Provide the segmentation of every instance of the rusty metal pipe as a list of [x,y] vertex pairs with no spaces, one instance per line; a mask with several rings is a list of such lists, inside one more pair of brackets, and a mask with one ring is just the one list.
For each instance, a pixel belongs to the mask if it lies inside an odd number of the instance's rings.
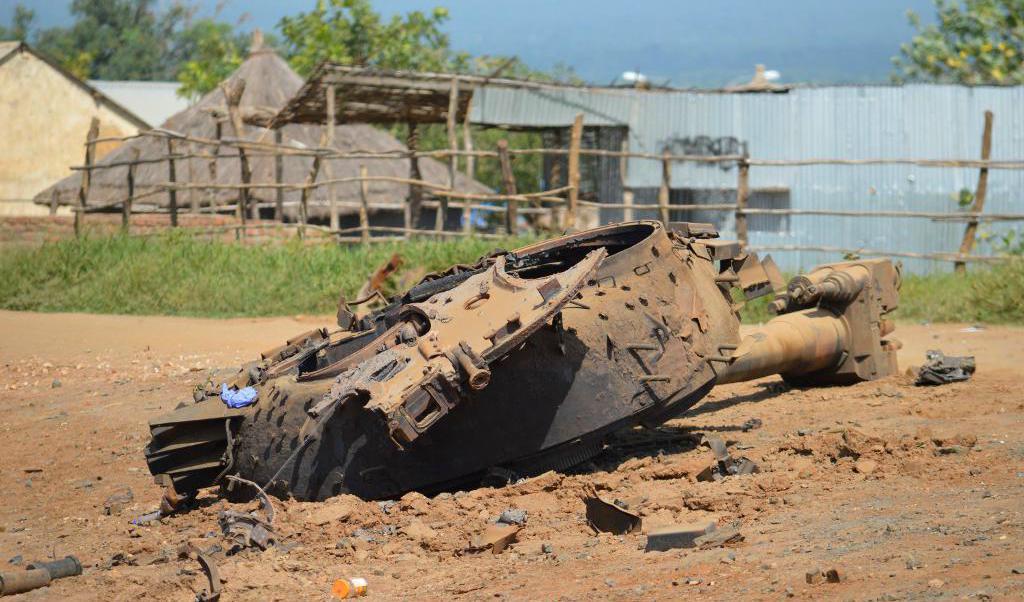
[[43,568],[37,568],[35,569],[20,571],[10,571],[0,572],[0,595],[4,596],[27,592],[39,588],[50,585],[51,577],[48,571]]
[[782,315],[772,319],[762,328],[744,337],[739,347],[732,355],[733,361],[719,373],[717,384],[746,381],[770,375],[798,376],[812,373],[834,367],[840,363],[847,348],[849,334],[845,322],[829,311],[816,308]]

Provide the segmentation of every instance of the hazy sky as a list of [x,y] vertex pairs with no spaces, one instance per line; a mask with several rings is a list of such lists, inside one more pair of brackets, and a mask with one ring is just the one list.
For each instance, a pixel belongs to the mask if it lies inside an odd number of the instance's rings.
[[[932,0],[524,0],[509,1],[477,0],[374,0],[376,8],[386,14],[446,6],[452,15],[446,27],[454,48],[477,54],[519,55],[529,65],[546,70],[559,62],[574,67],[583,78],[596,83],[607,83],[626,70],[639,70],[657,80],[670,78],[672,85],[720,85],[748,80],[757,62],[781,72],[785,81],[834,82],[885,81],[890,71],[890,59],[911,35],[904,13],[911,8],[927,18],[933,13]],[[212,14],[220,4],[220,18],[271,31],[281,16],[310,8],[315,0],[199,0],[203,13]],[[68,22],[68,0],[22,0],[36,11],[39,24],[49,25]],[[0,21],[7,22],[17,0],[0,0]]]

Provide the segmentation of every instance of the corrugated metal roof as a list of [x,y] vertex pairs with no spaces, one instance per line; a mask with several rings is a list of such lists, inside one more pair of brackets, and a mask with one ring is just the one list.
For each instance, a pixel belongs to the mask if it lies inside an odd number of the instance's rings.
[[189,101],[176,94],[182,85],[178,82],[89,80],[89,84],[145,120],[153,127],[161,126],[171,116],[189,107]]
[[[796,88],[785,94],[727,94],[695,91],[583,90],[548,90],[482,89],[473,97],[473,122],[545,127],[569,125],[578,112],[585,112],[585,125],[628,125],[630,151],[658,153],[673,142],[677,145],[700,138],[733,138],[747,146],[751,157],[762,159],[855,159],[876,158],[979,159],[984,110],[995,112],[992,159],[1024,160],[1024,87],[970,87],[946,85],[908,85],[904,86],[845,86]],[[750,168],[751,188],[789,188],[791,208],[804,209],[955,211],[960,189],[974,190],[978,170],[895,165],[831,166]],[[958,248],[964,223],[902,218],[853,218],[793,215],[787,232],[751,232],[750,241],[753,246],[804,244],[919,252],[953,252]],[[1024,171],[991,170],[985,211],[1024,213]],[[737,169],[707,164],[675,165],[672,175],[672,188],[735,188]],[[661,168],[658,161],[630,159],[626,185],[636,189],[660,186]],[[784,269],[793,270],[836,259],[834,254],[802,251],[775,254]],[[950,264],[918,260],[904,260],[909,271],[922,272]],[[981,231],[996,233],[1015,226],[1006,224],[984,224]],[[734,236],[732,219],[723,222],[723,236]]]

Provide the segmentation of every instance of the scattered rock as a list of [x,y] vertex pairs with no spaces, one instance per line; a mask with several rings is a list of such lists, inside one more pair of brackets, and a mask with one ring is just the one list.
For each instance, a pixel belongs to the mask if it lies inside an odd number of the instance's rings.
[[697,547],[697,539],[715,530],[715,522],[685,525],[672,525],[652,530],[648,532],[645,552],[658,551],[664,551],[677,548],[688,548]]
[[758,418],[750,418],[741,425],[741,431],[746,432],[760,428],[763,426],[763,421]]
[[134,496],[131,488],[125,488],[114,493],[108,497],[104,503],[104,514],[110,516],[114,516],[118,515],[130,504],[134,501]]
[[430,540],[436,537],[437,533],[431,528],[419,520],[414,519],[401,528],[400,532],[414,541],[420,542]]
[[52,380],[51,384],[51,388],[59,388],[62,386],[62,382],[60,381],[61,380],[56,378]]
[[908,555],[906,559],[905,565],[908,570],[915,570],[923,567],[922,563],[912,555]]
[[513,508],[503,511],[495,522],[503,524],[523,526],[527,519],[527,510]]
[[348,520],[354,514],[354,504],[343,496],[332,498],[324,503],[310,514],[307,520],[310,524],[321,526]]
[[870,475],[876,471],[878,464],[876,461],[869,459],[860,459],[855,462],[854,466],[854,470],[858,473],[866,475]]
[[943,587],[945,583],[943,580],[935,578],[937,579],[932,579],[928,581],[928,587],[932,589],[939,589]]
[[541,552],[544,554],[552,554],[554,553],[554,549],[552,544],[548,543],[543,543],[541,546]]
[[1019,566],[1021,567],[1015,567],[1011,569],[1011,573],[1013,574],[1024,575],[1024,566]]
[[825,578],[828,583],[839,583],[841,580],[841,576],[838,571],[834,568],[829,568],[825,573]]
[[21,555],[17,555],[8,560],[9,564],[16,566],[20,566],[23,562],[23,558]]

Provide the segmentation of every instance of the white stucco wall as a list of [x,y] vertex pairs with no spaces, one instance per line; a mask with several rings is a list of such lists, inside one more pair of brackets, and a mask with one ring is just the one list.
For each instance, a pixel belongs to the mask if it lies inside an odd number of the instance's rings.
[[[109,107],[102,99],[93,97],[88,90],[70,80],[63,74],[29,52],[15,51],[0,67],[0,214],[47,213],[47,208],[31,205],[32,197],[51,184],[71,173],[70,166],[82,164],[84,157],[84,143],[93,115],[100,119],[100,137],[130,135],[138,132],[136,123]],[[116,143],[98,145],[97,155],[102,156],[114,148]]]

